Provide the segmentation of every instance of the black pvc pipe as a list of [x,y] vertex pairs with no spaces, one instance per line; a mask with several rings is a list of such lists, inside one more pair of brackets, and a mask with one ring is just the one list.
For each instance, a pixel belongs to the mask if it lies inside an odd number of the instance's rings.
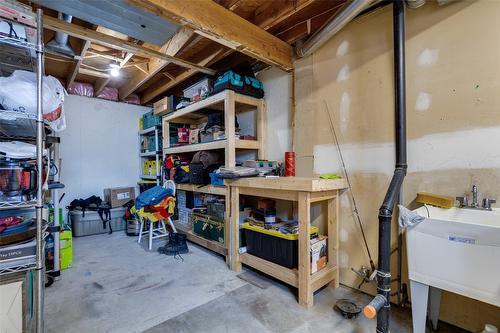
[[396,167],[407,168],[407,149],[406,126],[406,86],[405,63],[405,1],[401,0],[394,0],[393,5],[393,22],[394,56],[395,93],[395,106],[396,114],[395,118],[396,124]]
[[379,235],[378,258],[377,283],[377,297],[369,304],[377,310],[377,333],[389,333],[391,281],[390,267],[391,243],[391,229],[393,209],[401,189],[406,174],[407,166],[406,110],[405,65],[405,2],[401,0],[393,0],[394,59],[395,99],[395,135],[396,160],[395,171],[383,202],[379,210]]

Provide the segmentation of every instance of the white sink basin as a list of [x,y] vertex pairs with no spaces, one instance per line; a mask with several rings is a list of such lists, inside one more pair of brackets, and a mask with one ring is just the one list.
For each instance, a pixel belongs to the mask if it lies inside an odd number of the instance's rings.
[[[424,206],[414,211],[420,215],[428,218],[423,222],[406,230],[409,276],[411,285],[412,297],[414,309],[413,313],[414,333],[424,332],[421,323],[415,326],[416,322],[421,322],[423,312],[425,328],[425,315],[427,308],[427,292],[431,286],[431,302],[432,300],[432,287],[436,289],[442,289],[495,305],[500,307],[500,210],[486,211],[461,208],[442,209],[430,206]],[[439,311],[439,296],[436,297],[437,303],[435,311]],[[437,324],[437,314],[434,314],[433,323]],[[425,309],[417,308],[425,305]]]

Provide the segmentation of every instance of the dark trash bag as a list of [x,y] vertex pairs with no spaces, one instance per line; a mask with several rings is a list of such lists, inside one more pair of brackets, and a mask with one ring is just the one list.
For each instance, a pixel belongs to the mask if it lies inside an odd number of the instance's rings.
[[109,234],[113,233],[112,227],[110,222],[111,220],[110,206],[106,204],[103,204],[103,200],[98,196],[92,195],[94,196],[89,197],[86,199],[77,199],[73,200],[67,208],[71,211],[78,210],[82,210],[82,217],[85,217],[85,210],[93,211],[97,212],[103,224],[103,229],[106,229],[106,225],[109,225]]

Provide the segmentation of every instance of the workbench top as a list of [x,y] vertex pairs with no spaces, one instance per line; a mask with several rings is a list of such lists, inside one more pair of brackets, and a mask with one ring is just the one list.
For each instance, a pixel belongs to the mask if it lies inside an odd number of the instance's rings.
[[231,186],[253,188],[293,191],[316,192],[344,189],[348,187],[346,180],[344,178],[338,179],[326,179],[306,177],[282,177],[276,178],[254,177],[242,178],[235,180],[226,180],[226,183]]

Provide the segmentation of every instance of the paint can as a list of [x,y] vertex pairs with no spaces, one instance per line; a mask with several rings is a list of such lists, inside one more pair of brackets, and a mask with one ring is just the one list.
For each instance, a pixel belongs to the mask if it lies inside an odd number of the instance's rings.
[[295,175],[295,152],[285,152],[285,176],[288,177],[294,177]]

